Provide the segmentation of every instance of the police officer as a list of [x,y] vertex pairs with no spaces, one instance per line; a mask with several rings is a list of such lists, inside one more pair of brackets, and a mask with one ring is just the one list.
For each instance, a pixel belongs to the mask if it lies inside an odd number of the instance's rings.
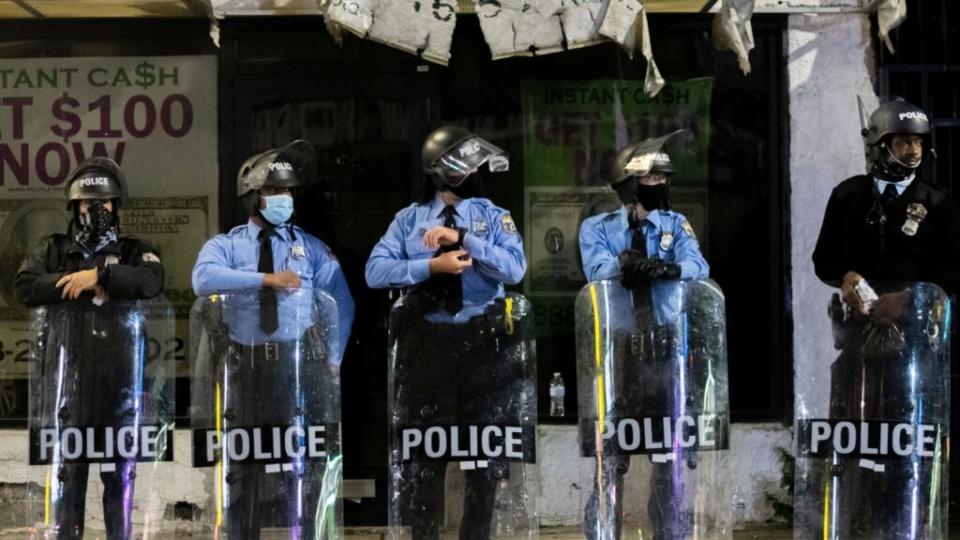
[[[69,355],[67,375],[46,373],[57,380],[40,381],[41,387],[56,386],[58,390],[30,396],[32,400],[50,400],[61,426],[119,427],[128,425],[137,412],[132,384],[136,379],[135,366],[143,359],[138,356],[143,349],[142,318],[130,317],[120,301],[154,298],[163,291],[164,269],[155,250],[136,238],[120,234],[119,207],[127,197],[125,177],[116,163],[108,158],[96,157],[81,162],[68,178],[65,192],[72,218],[67,233],[50,235],[34,255],[23,262],[16,276],[15,289],[18,300],[28,307],[49,306],[48,318],[61,309],[69,309],[73,323],[68,335],[52,336]],[[79,538],[83,536],[88,463],[60,463],[54,472],[57,485],[52,491],[60,495],[52,501],[58,538]],[[113,470],[101,469],[104,519],[108,539],[128,539],[131,534],[135,460],[118,461]],[[41,357],[40,362],[46,365],[51,359]],[[105,327],[98,327],[99,321],[106,321]]]
[[[301,140],[252,156],[243,164],[238,175],[237,193],[249,217],[248,222],[205,242],[191,275],[197,296],[235,292],[223,315],[228,341],[221,349],[232,391],[224,395],[224,419],[238,426],[288,426],[292,418],[329,416],[324,400],[296,395],[295,380],[310,381],[305,385],[318,385],[322,377],[334,377],[336,369],[322,369],[316,355],[323,354],[323,345],[316,342],[309,318],[303,316],[311,307],[296,302],[312,302],[312,294],[285,295],[283,289],[325,290],[336,300],[338,313],[339,349],[325,359],[334,367],[339,365],[349,337],[354,314],[354,303],[338,260],[323,242],[292,223],[294,190],[305,183],[316,163],[315,151],[309,142]],[[263,465],[228,464],[225,476],[224,525],[228,538],[259,539],[262,515],[260,502],[261,492],[271,489],[273,477],[266,478]],[[287,523],[296,538],[320,538],[323,533],[316,528],[317,505],[322,504],[320,490],[324,466],[310,466],[306,470],[285,472],[281,492],[287,494]]]
[[[502,150],[463,128],[448,126],[433,130],[422,147],[422,166],[434,189],[427,199],[398,211],[386,233],[374,247],[366,266],[366,281],[371,288],[410,287],[402,308],[391,313],[391,332],[399,334],[394,372],[398,413],[393,424],[453,424],[470,421],[503,424],[518,423],[518,398],[525,380],[520,358],[510,352],[519,346],[520,336],[504,332],[504,284],[519,284],[526,270],[522,239],[508,211],[479,196],[487,172],[506,170],[508,160]],[[404,464],[398,492],[391,494],[392,512],[420,540],[437,539],[442,517],[446,463],[424,462],[415,459]],[[496,483],[508,477],[508,463],[492,463],[489,468],[466,471],[464,513],[460,528],[460,539],[489,539]]]
[[[918,107],[898,99],[882,105],[873,112],[863,134],[867,153],[869,174],[848,178],[834,188],[827,205],[813,257],[816,274],[825,284],[840,288],[844,301],[866,315],[867,310],[856,291],[857,284],[863,279],[869,281],[924,281],[938,284],[950,294],[956,293],[960,281],[960,214],[953,198],[942,189],[916,179],[916,172],[924,157],[932,152],[929,147],[930,124],[926,114]],[[875,309],[883,312],[898,299],[894,296],[880,299]]]
[[[650,289],[652,280],[706,279],[710,269],[702,255],[691,225],[683,215],[669,209],[669,183],[673,170],[669,156],[662,147],[679,133],[673,134],[628,145],[618,151],[608,168],[607,179],[623,204],[619,209],[588,218],[582,225],[579,239],[583,268],[588,281],[618,279],[625,288],[632,290],[638,328],[656,326],[658,308],[662,308]],[[590,540],[620,538],[622,525],[623,477],[629,469],[629,456],[610,456],[602,462],[603,485],[613,487],[601,494],[595,486],[585,509],[584,532]],[[673,383],[662,375],[671,373],[669,367],[656,366],[656,358],[629,358],[625,365],[629,371],[622,376],[626,382],[620,402],[614,404],[616,414],[631,415],[631,410],[649,413],[663,410],[673,391]],[[685,528],[691,525],[677,515],[669,496],[672,484],[665,464],[654,464],[650,499],[648,508],[654,529],[653,538],[686,538]],[[669,352],[655,350],[653,356],[670,358]],[[608,515],[599,515],[601,507],[607,509]],[[649,383],[640,388],[636,381]],[[656,340],[669,344],[673,340]]]
[[[933,155],[929,145],[930,125],[927,115],[919,108],[898,98],[877,107],[862,130],[869,174],[850,177],[832,189],[812,259],[817,276],[828,285],[840,288],[843,301],[851,308],[849,316],[835,294],[831,308],[837,346],[842,352],[831,367],[831,418],[847,419],[860,417],[893,420],[918,406],[909,394],[933,395],[937,383],[935,354],[920,347],[907,359],[898,347],[891,347],[897,340],[876,339],[892,330],[892,323],[904,320],[905,310],[918,301],[902,283],[933,282],[950,294],[956,294],[960,277],[960,214],[952,196],[935,186],[918,180],[916,173],[925,156]],[[924,507],[930,498],[922,495],[911,518],[899,507],[898,486],[912,485],[922,493],[931,480],[926,465],[917,473],[910,464],[889,463],[883,475],[862,472],[853,459],[840,458],[840,464],[832,469],[840,487],[837,535],[876,537],[905,534],[926,522]],[[926,421],[935,421],[947,404],[921,400]],[[907,384],[901,366],[914,365],[913,384]],[[913,330],[903,327],[896,331],[908,336]]]

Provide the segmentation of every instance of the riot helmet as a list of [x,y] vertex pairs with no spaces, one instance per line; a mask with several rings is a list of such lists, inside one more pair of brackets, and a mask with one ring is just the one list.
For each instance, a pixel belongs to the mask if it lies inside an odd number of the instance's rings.
[[929,141],[931,129],[928,117],[924,111],[900,98],[881,105],[870,115],[868,123],[861,131],[864,142],[869,173],[883,180],[895,182],[903,180],[913,175],[922,161],[922,157],[914,164],[906,163],[895,156],[893,149],[893,136],[898,135],[917,135],[923,138],[923,152],[935,155],[929,145]]
[[127,196],[125,177],[117,163],[106,157],[94,157],[85,160],[79,164],[69,176],[65,188],[65,196],[68,202],[68,206],[77,201],[84,200],[126,200]]
[[282,147],[271,149],[249,157],[240,168],[237,178],[237,195],[241,200],[248,217],[259,214],[271,223],[275,222],[262,214],[257,203],[259,191],[264,186],[287,188],[299,187],[308,183],[316,165],[317,156],[312,144],[305,140],[298,139]]
[[[606,179],[624,205],[639,203],[648,211],[659,209],[669,209],[669,181],[674,171],[670,157],[664,148],[666,144],[682,134],[690,133],[686,130],[678,130],[667,135],[627,145],[619,150],[608,164]],[[640,182],[641,177],[659,173],[666,177],[666,182],[656,185],[645,185]]]
[[[483,181],[482,174],[475,174],[482,171],[481,167],[486,164],[488,172],[493,173],[508,171],[509,165],[509,158],[507,153],[495,145],[461,127],[455,126],[443,126],[430,133],[423,144],[422,153],[422,169],[432,180],[435,188],[440,191],[448,190],[463,198],[468,198],[478,193],[482,188]],[[468,178],[474,178],[470,182],[466,182]]]

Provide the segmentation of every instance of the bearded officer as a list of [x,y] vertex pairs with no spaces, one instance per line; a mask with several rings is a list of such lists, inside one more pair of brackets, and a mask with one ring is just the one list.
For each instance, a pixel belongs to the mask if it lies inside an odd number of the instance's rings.
[[[322,241],[293,224],[294,191],[308,179],[317,160],[311,143],[301,140],[250,157],[239,170],[237,193],[249,217],[248,222],[209,240],[203,247],[193,270],[193,285],[197,296],[236,292],[222,314],[229,341],[220,353],[229,357],[224,361],[233,390],[225,397],[225,419],[239,426],[286,426],[294,417],[324,417],[323,402],[296,395],[296,380],[308,381],[321,377],[333,377],[336,370],[320,370],[317,356],[324,352],[313,336],[311,325],[315,322],[302,315],[311,311],[312,294],[286,295],[284,289],[324,290],[336,300],[338,315],[339,349],[325,358],[333,368],[339,366],[350,335],[355,305],[338,260]],[[230,463],[225,472],[224,524],[229,538],[259,539],[262,518],[260,494],[268,483],[263,466]],[[322,504],[319,482],[323,479],[324,465],[311,464],[305,471],[284,471],[287,499],[287,525],[302,538],[314,538],[318,505]],[[300,476],[307,481],[304,488]]]
[[[639,325],[654,324],[655,312],[665,309],[665,302],[655,297],[650,287],[653,280],[706,279],[710,271],[689,221],[681,214],[669,209],[669,185],[673,170],[670,158],[662,147],[678,133],[628,145],[618,151],[608,168],[607,179],[623,204],[618,210],[588,218],[582,225],[579,240],[584,274],[588,281],[619,279],[624,288],[632,290]],[[604,486],[612,486],[601,494],[595,486],[585,509],[584,531],[588,539],[620,538],[623,519],[623,477],[629,469],[629,454],[605,458],[602,470]],[[662,411],[672,389],[672,381],[662,381],[662,372],[670,373],[670,367],[652,368],[654,373],[643,373],[641,366],[654,366],[658,358],[631,358],[625,364],[630,373],[624,374],[623,403],[614,405],[623,409],[615,414],[630,414],[630,410]],[[664,464],[654,464],[650,500],[648,506],[655,539],[685,537],[668,497],[671,480]],[[637,381],[648,383],[645,389],[637,388]],[[609,515],[599,516],[600,508],[606,508]],[[608,499],[601,504],[600,497]]]
[[[130,327],[138,317],[128,317],[122,301],[154,298],[163,291],[164,269],[155,250],[135,237],[120,234],[119,208],[127,197],[125,176],[116,163],[108,158],[94,157],[81,162],[66,181],[66,197],[73,216],[66,234],[52,234],[36,253],[22,264],[16,276],[15,289],[18,300],[28,307],[52,306],[67,302],[75,303],[74,323],[68,335],[54,336],[70,354],[69,375],[63,380],[47,381],[59,388],[49,396],[32,395],[31,399],[54,399],[57,417],[63,426],[123,427],[137,414],[131,381],[136,379],[135,366],[143,359],[136,356],[144,347],[143,334]],[[79,538],[83,537],[88,467],[88,463],[61,463],[54,472],[57,485],[52,503],[58,538]],[[113,470],[102,469],[104,523],[108,539],[128,539],[131,534],[136,461],[132,459],[114,464]],[[106,328],[96,328],[97,321],[106,321]]]

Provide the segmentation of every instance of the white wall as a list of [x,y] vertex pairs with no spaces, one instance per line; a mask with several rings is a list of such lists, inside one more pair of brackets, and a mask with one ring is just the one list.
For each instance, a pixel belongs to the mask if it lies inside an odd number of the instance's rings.
[[877,101],[872,89],[873,61],[869,21],[861,14],[837,15],[796,15],[790,17],[787,39],[787,62],[789,78],[791,213],[792,268],[796,410],[798,414],[826,415],[829,398],[829,364],[836,358],[826,306],[833,290],[821,283],[814,274],[811,258],[827,201],[833,187],[846,177],[863,173],[865,169],[856,97],[862,95],[870,111],[876,106]]

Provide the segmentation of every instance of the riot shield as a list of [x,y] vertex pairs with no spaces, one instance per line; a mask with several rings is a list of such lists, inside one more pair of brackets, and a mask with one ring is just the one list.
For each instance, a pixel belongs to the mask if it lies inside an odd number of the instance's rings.
[[596,472],[584,512],[584,532],[589,540],[732,538],[730,498],[732,494],[725,470],[729,445],[727,372],[724,295],[714,281],[663,281],[630,291],[613,280],[588,283],[575,300],[578,401],[581,455],[595,460]]
[[[98,304],[84,298],[34,309],[31,314],[31,352],[29,408],[29,461],[43,490],[31,503],[27,518],[33,538],[55,538],[104,537],[113,539],[146,538],[159,532],[166,505],[159,496],[162,485],[171,483],[173,464],[161,464],[173,459],[173,431],[174,393],[171,343],[175,342],[173,309],[166,300],[134,301],[110,299]],[[89,474],[92,465],[99,473]]]
[[[537,414],[536,371],[533,312],[528,300],[512,293],[487,308],[484,313],[457,324],[431,310],[427,296],[416,292],[401,297],[390,312],[388,393],[390,434],[388,516],[392,539],[436,540],[446,530],[462,539],[515,538],[537,538],[535,439]],[[459,501],[446,507],[445,501]]]
[[[306,289],[241,291],[198,298],[191,312],[191,351],[194,360],[190,410],[193,445],[193,466],[206,468],[206,504],[202,512],[203,533],[214,537],[241,540],[260,538],[333,539],[341,536],[342,508],[339,494],[342,472],[341,455],[338,314],[335,299],[320,289]],[[275,309],[279,327],[271,332],[263,330],[264,309]],[[264,300],[264,292],[275,294],[276,303]]]
[[834,294],[828,310],[832,322],[834,347],[841,352],[830,367],[830,384],[798,384],[796,437],[798,442],[795,481],[794,538],[840,539],[947,538],[948,445],[950,390],[950,301],[942,289],[930,283],[871,283],[879,296],[867,317],[853,311]]

